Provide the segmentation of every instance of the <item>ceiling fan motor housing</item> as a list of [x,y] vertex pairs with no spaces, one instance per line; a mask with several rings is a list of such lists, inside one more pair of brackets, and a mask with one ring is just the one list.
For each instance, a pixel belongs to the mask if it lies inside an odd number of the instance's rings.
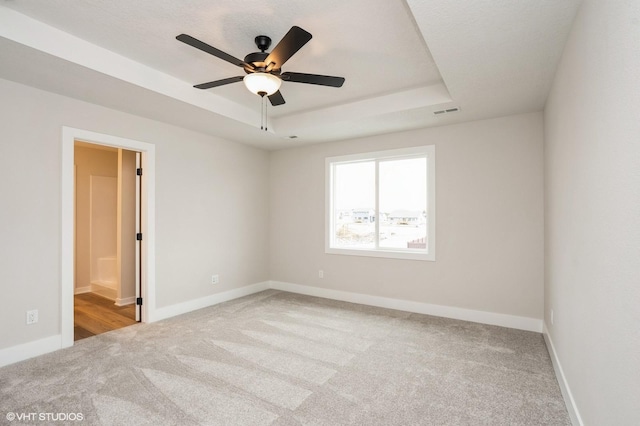
[[[265,52],[271,44],[271,38],[265,35],[260,35],[255,38],[255,43],[260,51],[261,52],[257,52],[251,53],[245,56],[244,62],[254,65],[256,69],[249,69],[245,66],[244,69],[247,74],[255,72],[265,72],[265,71],[269,64],[266,64],[265,61],[269,54]],[[274,75],[279,75],[281,70],[277,69],[270,69],[268,72]]]
[[[268,53],[264,52],[255,52],[249,54],[245,56],[244,61],[245,62],[253,65],[257,68],[254,71],[245,67],[245,72],[250,73],[258,71],[263,73],[267,66],[268,65],[264,62],[269,55]],[[280,73],[279,69],[277,70],[273,69],[271,73],[276,75]]]

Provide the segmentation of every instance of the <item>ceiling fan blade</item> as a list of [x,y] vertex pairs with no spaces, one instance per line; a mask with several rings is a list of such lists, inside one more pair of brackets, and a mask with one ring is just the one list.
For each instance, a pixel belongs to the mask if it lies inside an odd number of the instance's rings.
[[194,86],[194,88],[203,89],[207,89],[224,85],[237,82],[242,81],[244,77],[242,76],[235,76],[237,77],[232,77],[224,79],[209,82],[200,84]]
[[345,78],[341,77],[330,76],[311,74],[300,73],[290,72],[286,72],[281,74],[282,81],[287,81],[299,83],[304,83],[311,84],[334,87],[341,87],[345,81]]
[[176,39],[182,42],[230,63],[237,66],[242,67],[247,67],[251,69],[255,68],[253,65],[232,56],[212,46],[186,34],[181,34],[176,37]]
[[291,57],[312,38],[311,34],[299,27],[293,26],[276,46],[264,61],[269,66],[272,62],[274,64],[271,68],[280,69],[285,62]]
[[285,101],[280,91],[276,91],[276,92],[269,96],[268,95],[269,100],[272,105],[273,106],[277,106],[285,104]]

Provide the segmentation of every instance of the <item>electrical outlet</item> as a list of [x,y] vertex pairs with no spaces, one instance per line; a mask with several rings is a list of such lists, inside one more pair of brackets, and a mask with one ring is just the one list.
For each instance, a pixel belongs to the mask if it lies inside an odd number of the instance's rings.
[[211,284],[215,285],[219,283],[219,275],[217,274],[213,274],[211,280]]
[[34,324],[38,322],[38,310],[31,310],[26,312],[26,323],[27,325]]
[[550,320],[552,326],[554,323],[554,312],[552,308],[550,311]]
[[320,279],[324,278],[324,274],[323,270],[319,270],[318,272],[318,276]]

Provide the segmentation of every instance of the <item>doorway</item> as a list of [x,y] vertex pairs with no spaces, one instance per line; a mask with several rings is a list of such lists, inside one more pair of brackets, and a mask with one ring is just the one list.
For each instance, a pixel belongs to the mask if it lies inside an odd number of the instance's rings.
[[[133,254],[126,255],[139,260],[133,263],[134,275],[139,278],[134,296],[123,291],[111,293],[117,299],[106,304],[120,308],[128,306],[129,311],[133,307],[138,321],[151,322],[154,311],[155,293],[155,146],[147,143],[63,126],[62,133],[62,188],[61,282],[61,348],[73,346],[74,338],[74,300],[77,287],[76,278],[81,276],[76,270],[76,253],[80,247],[77,243],[75,226],[76,212],[75,185],[76,169],[74,165],[76,142],[80,142],[105,151],[119,152],[132,151],[137,152],[135,174],[142,173],[135,187],[135,193],[139,195],[139,200],[133,221],[138,225],[133,236],[134,241]],[[93,272],[90,268],[78,286],[92,289],[91,280],[96,280],[98,285],[107,283],[103,288],[109,290],[112,275],[109,271],[113,269],[114,262],[108,250],[102,252],[97,247],[96,252],[97,256],[93,256]],[[99,191],[100,186],[107,186],[108,179],[96,179],[95,190]],[[120,226],[116,235],[121,237],[126,230]],[[122,270],[122,265],[118,265],[116,253],[116,270]],[[121,258],[125,253],[119,253]],[[118,244],[121,251],[123,246]],[[88,281],[90,285],[83,285]]]
[[134,324],[140,320],[139,307],[136,296],[140,294],[139,241],[135,237],[140,234],[140,175],[136,172],[141,169],[139,165],[140,153],[134,151],[89,143],[76,140],[74,144],[75,200],[74,225],[75,234],[74,257],[74,341]]

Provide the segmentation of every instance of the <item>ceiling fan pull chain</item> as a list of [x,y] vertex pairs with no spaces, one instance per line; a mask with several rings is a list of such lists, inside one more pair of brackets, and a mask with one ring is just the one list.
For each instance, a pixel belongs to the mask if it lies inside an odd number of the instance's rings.
[[264,128],[264,97],[261,97],[260,102],[261,100],[261,130],[265,129]]
[[268,103],[265,98],[265,131],[268,131]]

